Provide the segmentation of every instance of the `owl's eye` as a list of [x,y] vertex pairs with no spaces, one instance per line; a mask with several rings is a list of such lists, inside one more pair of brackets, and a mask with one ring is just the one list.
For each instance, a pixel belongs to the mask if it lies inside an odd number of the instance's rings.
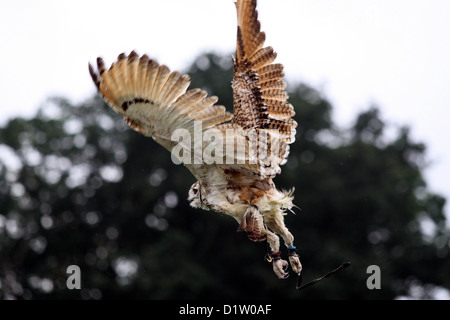
[[198,193],[198,189],[194,188],[193,191],[195,195]]

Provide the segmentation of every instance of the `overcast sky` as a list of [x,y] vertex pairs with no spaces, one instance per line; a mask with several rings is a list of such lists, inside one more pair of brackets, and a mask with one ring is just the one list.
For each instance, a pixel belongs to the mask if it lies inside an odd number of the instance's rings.
[[[450,152],[449,148],[450,82],[450,0],[259,0],[258,6],[262,28],[267,34],[266,44],[273,46],[278,53],[277,62],[284,63],[287,80],[306,82],[322,91],[334,106],[333,117],[341,127],[348,127],[358,112],[375,103],[382,109],[382,118],[390,124],[411,126],[413,138],[428,145],[427,159],[430,163],[426,176],[431,189],[450,198]],[[146,53],[175,70],[183,70],[200,53],[211,50],[230,53],[235,50],[236,18],[233,0],[129,0],[125,1],[107,0],[58,1],[54,0],[0,0],[0,88],[2,95],[2,105],[0,109],[0,126],[13,116],[32,116],[48,96],[63,95],[75,102],[81,102],[96,92],[87,72],[87,64],[101,54],[109,64],[120,53],[136,49],[138,53]]]

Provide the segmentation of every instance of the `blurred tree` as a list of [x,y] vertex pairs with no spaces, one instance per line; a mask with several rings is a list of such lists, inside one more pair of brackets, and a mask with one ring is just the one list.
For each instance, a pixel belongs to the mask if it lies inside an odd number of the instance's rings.
[[[292,146],[289,160],[275,181],[280,188],[296,187],[295,203],[303,209],[295,215],[289,214],[286,218],[300,250],[306,280],[322,275],[344,261],[352,261],[352,267],[306,291],[295,291],[295,277],[283,281],[276,279],[269,264],[263,262],[266,244],[249,242],[245,234],[235,232],[237,225],[227,216],[191,209],[186,200],[187,192],[194,179],[185,168],[172,163],[168,152],[151,140],[132,131],[97,96],[77,106],[62,98],[51,98],[33,119],[12,119],[0,131],[0,298],[44,298],[69,299],[132,298],[147,299],[192,298],[246,298],[307,299],[324,298],[391,299],[401,296],[420,298],[432,297],[450,287],[449,232],[443,210],[445,199],[429,192],[422,174],[425,167],[425,145],[411,141],[408,128],[401,128],[394,139],[388,140],[385,135],[385,124],[375,106],[359,115],[350,130],[338,129],[330,117],[332,106],[319,92],[302,83],[290,89],[290,101],[295,107],[299,124],[297,140]],[[201,55],[188,70],[192,78],[192,87],[201,87],[218,96],[221,104],[232,107],[231,87],[232,65],[230,57],[210,53]],[[81,290],[70,290],[66,288],[67,268],[70,264],[81,267]],[[379,265],[381,272],[381,290],[369,290],[366,285],[368,265]]]

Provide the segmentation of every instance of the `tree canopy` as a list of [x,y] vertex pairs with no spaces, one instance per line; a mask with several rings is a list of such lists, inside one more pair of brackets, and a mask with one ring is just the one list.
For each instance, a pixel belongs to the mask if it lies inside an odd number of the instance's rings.
[[[295,108],[299,128],[288,161],[275,181],[279,189],[295,187],[295,203],[302,209],[286,216],[288,228],[292,231],[303,264],[305,281],[322,275],[345,261],[352,261],[351,267],[305,291],[295,291],[296,277],[278,281],[264,259],[266,243],[253,243],[242,233],[236,233],[236,222],[227,216],[190,208],[186,199],[188,189],[195,181],[186,168],[172,163],[169,153],[153,141],[131,130],[97,95],[77,105],[61,97],[49,99],[32,119],[15,118],[7,122],[0,130],[0,298],[38,299],[98,299],[102,298],[177,299],[221,298],[332,299],[391,299],[400,297],[433,298],[439,290],[450,287],[449,233],[444,212],[445,198],[429,191],[423,173],[426,166],[426,145],[412,140],[409,127],[394,128],[395,136],[385,134],[387,125],[377,107],[372,106],[357,116],[351,128],[338,128],[331,116],[332,106],[322,93],[305,84],[289,85],[289,101]],[[200,87],[219,97],[219,103],[232,108],[232,65],[230,56],[208,53],[198,57],[187,70],[192,79],[191,88]],[[81,290],[68,290],[66,268],[77,264],[81,271]],[[366,282],[370,275],[366,269],[371,265],[380,266],[381,289],[368,289]]]

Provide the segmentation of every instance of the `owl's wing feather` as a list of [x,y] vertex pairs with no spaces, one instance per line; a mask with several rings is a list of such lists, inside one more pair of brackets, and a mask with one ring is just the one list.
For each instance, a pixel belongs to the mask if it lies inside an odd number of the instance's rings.
[[[275,141],[271,141],[281,148],[276,155],[263,160],[265,169],[259,172],[261,177],[272,176],[280,172],[279,165],[286,163],[289,150],[289,144],[295,141],[297,123],[292,118],[295,114],[293,106],[287,102],[286,84],[283,80],[284,74],[282,64],[273,63],[277,56],[272,47],[264,47],[265,33],[261,31],[256,8],[256,0],[237,0],[236,4],[238,21],[236,56],[234,62],[234,77],[233,82],[234,112],[232,121],[246,130],[266,131]],[[270,154],[273,147],[272,143],[268,143],[267,148]]]
[[[164,65],[160,65],[146,55],[140,57],[133,51],[127,56],[123,54],[119,55],[118,60],[107,69],[101,57],[97,59],[97,70],[89,64],[89,69],[93,80],[104,99],[113,110],[122,115],[129,126],[139,132],[152,138],[172,153],[175,146],[180,145],[192,152],[191,162],[180,159],[199,180],[207,179],[208,166],[214,164],[225,170],[236,171],[258,179],[270,178],[281,172],[280,166],[286,162],[289,151],[289,144],[294,142],[297,123],[292,119],[294,112],[293,106],[287,103],[286,84],[283,80],[283,65],[275,63],[276,54],[271,47],[264,47],[265,33],[261,32],[255,0],[237,0],[238,26],[238,42],[235,62],[235,72],[233,82],[234,116],[227,112],[224,107],[215,105],[218,100],[215,96],[208,97],[206,91],[199,89],[186,90],[191,82],[189,76],[176,72],[172,72]],[[184,129],[191,139],[186,141],[173,141],[172,136],[177,129]],[[203,134],[211,128],[219,133],[220,139],[205,141]],[[214,163],[195,162],[195,158],[203,160],[205,149],[215,155]],[[195,126],[201,121],[200,136]]]
[[286,84],[283,80],[284,75],[283,65],[274,63],[277,55],[271,46],[264,47],[265,33],[261,31],[256,8],[256,0],[238,0],[236,4],[238,21],[237,42],[237,47],[234,67],[235,69],[233,83],[234,105],[234,113],[233,122],[238,124],[245,129],[253,129],[257,128],[278,130],[285,128],[279,133],[286,136],[285,141],[289,143],[294,142],[296,123],[292,118],[295,114],[292,104],[287,103]]
[[[179,158],[200,181],[207,170],[204,165],[194,161],[194,157],[201,158],[205,143],[202,138],[204,132],[230,120],[232,115],[226,111],[225,107],[216,105],[218,99],[214,96],[208,97],[206,91],[199,89],[194,89],[186,91],[190,83],[190,77],[177,72],[170,72],[169,68],[164,65],[160,65],[146,55],[140,57],[133,51],[127,56],[122,53],[109,69],[106,68],[103,59],[97,58],[97,71],[93,66],[89,65],[90,74],[101,95],[112,109],[123,116],[127,124],[133,129],[153,139],[171,152],[176,145],[181,145],[192,152],[189,162]],[[176,129],[182,129],[189,136],[187,140],[176,141],[171,140]],[[201,124],[199,133],[195,126]],[[194,146],[200,144],[200,149]]]

